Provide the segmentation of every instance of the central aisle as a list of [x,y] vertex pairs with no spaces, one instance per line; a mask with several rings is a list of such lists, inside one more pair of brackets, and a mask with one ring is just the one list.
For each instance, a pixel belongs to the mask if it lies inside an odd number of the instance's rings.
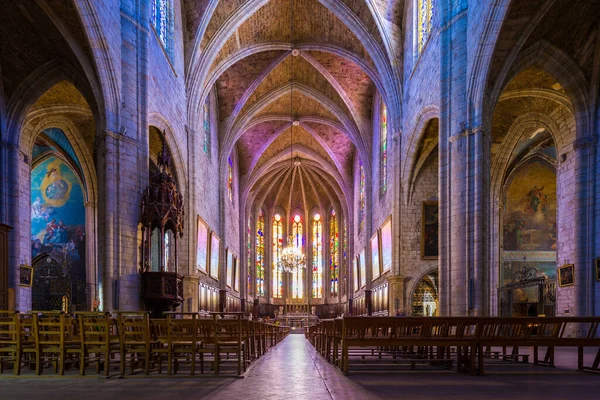
[[343,376],[331,365],[318,356],[313,348],[303,335],[297,334],[291,334],[252,366],[245,378],[236,380],[217,393],[213,398],[224,399],[292,399],[326,400],[333,399],[364,399],[375,398],[359,386]]

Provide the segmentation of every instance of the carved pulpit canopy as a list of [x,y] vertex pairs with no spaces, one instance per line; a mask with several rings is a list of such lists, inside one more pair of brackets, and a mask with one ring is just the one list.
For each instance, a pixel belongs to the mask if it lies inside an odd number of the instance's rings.
[[152,229],[157,228],[166,230],[170,230],[179,237],[183,237],[184,229],[184,214],[183,197],[178,191],[176,181],[171,172],[171,157],[168,151],[166,144],[163,143],[162,149],[158,156],[158,170],[151,175],[149,184],[143,193],[142,198],[142,211],[141,222],[144,228],[148,227]]
[[171,158],[165,142],[158,156],[158,170],[151,173],[149,185],[142,194],[141,221],[143,238],[142,243],[142,251],[140,272],[142,276],[142,298],[148,309],[152,311],[153,316],[158,317],[165,311],[172,311],[183,302],[183,278],[178,272],[178,238],[183,237],[184,229],[184,209],[183,198],[177,188],[176,180],[171,171]]

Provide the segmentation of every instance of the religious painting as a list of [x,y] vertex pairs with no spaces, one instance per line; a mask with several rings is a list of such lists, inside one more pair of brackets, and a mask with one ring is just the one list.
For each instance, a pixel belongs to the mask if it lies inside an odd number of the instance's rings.
[[219,237],[214,233],[216,232],[211,232],[210,258],[210,276],[218,280],[219,278],[219,259],[220,241]]
[[86,282],[86,241],[85,234],[86,215],[84,193],[84,187],[78,174],[62,159],[53,155],[45,158],[34,167],[31,172],[31,255],[32,259],[42,254],[47,254],[54,260],[64,265],[68,265],[68,274],[72,282]]
[[438,219],[439,207],[437,201],[426,201],[422,203],[421,243],[421,259],[437,259],[439,252],[438,230],[439,224]]
[[370,240],[371,245],[372,265],[372,280],[374,280],[380,276],[380,260],[379,241],[379,237],[377,232]]
[[364,248],[360,253],[359,255],[360,273],[360,286],[361,288],[365,286],[366,284],[366,257],[365,255],[366,253]]
[[226,284],[229,288],[233,286],[232,281],[233,283],[233,255],[230,249],[226,249]]
[[30,287],[32,286],[33,278],[33,268],[27,265],[21,265],[19,268],[19,282],[20,286],[25,287]]
[[380,231],[381,251],[380,255],[381,259],[382,269],[382,273],[391,270],[392,266],[392,220],[390,216],[383,225]]
[[574,264],[566,264],[558,268],[558,272],[559,284],[560,287],[573,286],[574,284]]
[[197,221],[197,237],[196,260],[196,264],[197,270],[207,273],[208,253],[208,243],[209,231],[208,227],[204,222],[200,216],[198,216]]
[[353,261],[353,270],[354,280],[353,278],[354,284],[354,291],[357,291],[359,288],[359,272],[358,261],[358,257],[355,257]]
[[596,258],[595,261],[595,277],[596,281],[600,281],[600,258]]
[[557,246],[556,205],[556,173],[551,165],[540,159],[533,159],[518,167],[510,177],[505,196],[503,216],[503,251],[556,251]]

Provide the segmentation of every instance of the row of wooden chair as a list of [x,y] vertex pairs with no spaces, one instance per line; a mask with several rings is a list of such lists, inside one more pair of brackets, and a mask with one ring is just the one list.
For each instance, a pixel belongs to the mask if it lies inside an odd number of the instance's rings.
[[84,375],[88,366],[95,363],[97,372],[109,377],[112,363],[118,367],[118,374],[124,377],[128,364],[130,373],[142,373],[148,375],[151,371],[162,372],[165,361],[167,375],[175,374],[187,367],[191,376],[198,371],[204,375],[207,362],[214,375],[220,375],[224,362],[235,361],[234,374],[241,375],[248,365],[285,337],[288,332],[280,326],[244,319],[242,313],[201,315],[196,313],[167,313],[164,319],[150,319],[146,312],[117,312],[113,317],[108,313],[79,312],[69,316],[60,312],[48,312],[21,314],[14,312],[0,311],[0,374],[8,365],[12,365],[14,374],[19,376],[23,365],[34,368],[38,375],[42,373],[44,365],[53,365],[56,373],[63,375],[68,367],[78,364],[80,374]]
[[[321,320],[318,325],[306,329],[306,337],[323,357],[347,374],[351,364],[363,367],[370,365],[379,370],[405,363],[414,369],[417,364],[430,364],[477,374],[484,373],[484,359],[496,359],[528,363],[529,354],[519,349],[532,348],[535,365],[555,366],[555,347],[576,347],[578,351],[578,370],[600,372],[600,317],[515,317],[511,318],[489,317],[485,318],[473,317],[346,317],[337,320]],[[584,365],[584,348],[594,348],[597,352],[591,365]],[[545,348],[544,356],[538,353]]]

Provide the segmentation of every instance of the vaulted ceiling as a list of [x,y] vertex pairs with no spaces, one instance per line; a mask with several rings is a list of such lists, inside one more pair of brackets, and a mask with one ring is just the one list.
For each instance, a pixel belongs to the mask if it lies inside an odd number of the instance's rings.
[[378,91],[384,92],[384,83],[393,74],[390,60],[396,57],[386,46],[388,27],[399,22],[402,11],[402,1],[326,0],[231,0],[218,2],[186,0],[187,31],[202,34],[191,40],[189,73],[192,78],[201,80],[203,87],[215,89],[218,102],[219,130],[221,151],[237,150],[242,187],[241,192],[252,202],[287,208],[300,206],[290,204],[290,195],[306,207],[333,205],[343,203],[352,186],[352,167],[355,157],[367,157],[370,152],[373,104]]

